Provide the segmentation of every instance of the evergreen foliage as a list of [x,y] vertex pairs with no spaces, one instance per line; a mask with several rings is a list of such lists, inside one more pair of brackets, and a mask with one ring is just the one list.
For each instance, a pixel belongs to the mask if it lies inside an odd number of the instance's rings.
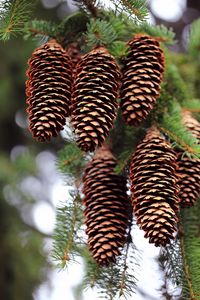
[[188,294],[190,299],[195,299],[200,300],[200,289],[199,291],[200,283],[199,265],[200,263],[200,235],[199,237],[200,224],[199,217],[200,209],[199,200],[196,206],[190,209],[182,210],[181,217],[181,230],[180,232],[181,248],[183,263]]
[[86,157],[85,158],[83,153],[74,143],[67,145],[64,149],[60,150],[59,154],[58,163],[57,161],[58,167],[63,174],[63,175],[67,175],[76,176],[80,175],[87,160],[88,160]]
[[85,277],[83,283],[83,288],[92,288],[97,287],[99,295],[101,299],[110,299],[108,300],[118,299],[121,297],[128,299],[136,292],[137,279],[135,276],[135,272],[137,272],[138,267],[139,255],[137,249],[132,240],[129,231],[129,237],[124,247],[122,254],[118,259],[115,265],[111,264],[110,266],[106,267],[99,267],[91,257],[88,250],[84,249],[86,258],[85,263],[86,272],[85,273]]
[[67,266],[69,262],[74,261],[76,256],[79,252],[80,245],[83,243],[83,239],[81,231],[82,219],[83,219],[82,212],[81,203],[79,195],[73,192],[72,198],[68,200],[68,203],[61,206],[57,208],[56,229],[54,233],[54,247],[52,257],[57,261],[60,268],[63,268]]
[[115,9],[117,13],[124,12],[130,17],[133,18],[135,18],[135,21],[144,21],[148,14],[148,12],[146,4],[146,0],[118,0],[116,1],[112,0],[113,4],[115,5]]
[[88,28],[86,36],[86,39],[88,46],[92,48],[93,47],[97,45],[108,45],[108,46],[114,42],[117,38],[117,31],[115,31],[114,27],[108,22],[107,21],[96,19],[98,20],[92,19],[91,20],[89,24],[88,22]]
[[15,35],[23,32],[23,27],[26,21],[27,22],[30,18],[30,17],[33,7],[33,5],[31,1],[23,0],[4,0],[0,5],[0,39],[5,40],[6,40],[10,39],[11,35]]
[[[200,143],[183,124],[182,117],[182,112],[186,110],[195,113],[196,118],[199,118],[200,106],[199,84],[200,65],[199,56],[200,20],[195,21],[192,25],[188,44],[189,56],[172,53],[168,46],[175,43],[173,31],[163,25],[154,26],[145,21],[148,14],[147,4],[145,0],[112,0],[115,9],[103,7],[101,1],[91,0],[74,0],[74,4],[80,9],[65,18],[58,24],[45,20],[30,20],[32,9],[32,4],[29,0],[15,1],[3,1],[0,7],[0,39],[6,41],[13,35],[23,33],[25,39],[38,39],[42,42],[53,37],[68,51],[71,44],[75,44],[76,57],[78,62],[80,57],[92,49],[103,45],[113,56],[122,71],[126,62],[132,66],[131,75],[128,69],[125,87],[130,86],[130,91],[134,90],[146,109],[149,99],[151,111],[142,123],[137,127],[125,126],[119,112],[107,142],[118,159],[118,164],[115,168],[116,174],[123,174],[128,180],[130,160],[131,156],[137,145],[150,127],[156,125],[163,134],[163,139],[168,140],[175,149],[181,149],[184,156],[200,158]],[[128,231],[128,237],[116,264],[111,264],[107,267],[101,267],[96,264],[88,251],[84,231],[84,220],[81,189],[82,174],[87,163],[91,158],[93,154],[83,153],[73,141],[77,138],[73,136],[72,142],[68,141],[66,146],[58,152],[57,167],[64,177],[65,181],[75,187],[71,193],[67,202],[57,208],[57,216],[54,243],[53,257],[58,263],[61,268],[67,267],[68,263],[76,260],[77,255],[83,256],[85,265],[86,275],[80,287],[97,287],[101,297],[105,299],[119,299],[121,296],[131,300],[137,287],[136,272],[136,266],[138,261],[137,246],[131,233],[131,225]],[[200,278],[199,274],[200,264],[200,240],[199,236],[200,224],[199,218],[200,206],[199,201],[195,207],[181,211],[181,220],[179,226],[179,231],[174,241],[165,247],[161,248],[160,261],[161,266],[165,273],[165,279],[175,286],[182,289],[181,299],[200,299]],[[117,93],[109,82],[115,75],[111,63],[97,65],[99,78],[93,70],[88,71],[93,63],[92,57],[85,67],[82,62],[74,65],[74,73],[77,77],[76,83],[80,93],[77,102],[77,107],[84,96],[88,97],[80,109],[84,118],[83,127],[87,129],[87,140],[96,136],[94,128],[90,126],[88,120],[92,119],[92,124],[96,124],[96,115],[91,108],[91,104],[95,106],[102,122],[102,126],[97,125],[99,131],[108,130],[104,115],[106,110],[106,117],[113,116],[112,107],[105,105],[104,114],[98,105],[101,101],[105,104],[101,88],[108,89],[108,98],[113,93]],[[160,53],[163,48],[165,58],[165,71],[161,88],[158,79],[162,68],[155,59],[151,63],[152,53],[152,45],[148,40],[155,42],[157,46],[154,50]],[[5,185],[6,179],[16,180],[16,170],[4,157],[0,156],[1,165],[6,166],[5,173],[0,172],[0,179]],[[134,50],[130,58],[128,43],[136,35],[139,40],[138,53]],[[33,167],[30,163],[30,158],[27,154],[26,160],[16,161],[16,167],[26,174],[27,171],[23,164]],[[185,79],[189,75],[183,66],[190,66],[195,73],[188,83]],[[160,89],[161,93],[153,109],[150,94],[159,95]],[[145,46],[149,57],[149,62],[142,53]],[[148,35],[153,38],[147,37],[144,46],[140,37]],[[151,193],[156,189],[152,180],[152,189],[146,191]],[[81,79],[85,76],[84,87],[80,86]],[[109,72],[105,81],[105,64]],[[140,160],[142,165],[144,157],[142,148]],[[155,163],[150,170],[153,179]],[[135,75],[135,68],[137,68],[137,80],[132,81]],[[154,158],[158,160],[157,151],[156,144]],[[18,196],[19,190],[13,186],[13,190]],[[139,109],[134,117],[142,116]],[[80,115],[74,117],[78,123]],[[148,201],[144,200],[144,211]],[[159,213],[158,202],[155,210]],[[37,77],[33,84],[38,85]],[[89,76],[94,77],[91,84]],[[83,139],[86,132],[81,132]],[[151,79],[149,73],[155,75]],[[100,57],[95,57],[98,63]],[[76,65],[80,72],[76,72]],[[51,101],[49,105],[51,114]],[[80,132],[79,126],[76,132]],[[37,97],[33,99],[37,102]],[[37,123],[37,113],[35,117]],[[141,209],[141,219],[143,213]]]
[[173,142],[174,147],[180,148],[184,150],[187,155],[192,157],[200,157],[199,152],[200,154],[200,146],[198,145],[198,141],[192,134],[184,125],[182,121],[180,108],[177,104],[177,106],[174,106],[172,110],[167,114],[165,114],[160,124],[161,131],[162,130],[174,143]]
[[200,20],[198,19],[192,23],[190,33],[190,38],[188,44],[189,54],[190,52],[191,56],[198,59],[199,57],[199,53],[200,41],[199,43],[200,37]]
[[56,24],[53,23],[49,21],[43,20],[39,20],[35,19],[25,23],[24,28],[24,39],[26,40],[32,38],[38,39],[44,41],[49,37],[54,38],[57,36],[57,32],[58,30]]

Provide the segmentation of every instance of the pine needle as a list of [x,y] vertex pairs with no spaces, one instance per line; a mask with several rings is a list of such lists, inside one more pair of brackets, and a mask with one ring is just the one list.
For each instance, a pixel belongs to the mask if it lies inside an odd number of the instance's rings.
[[79,254],[79,248],[82,241],[82,234],[80,234],[81,227],[83,218],[82,211],[82,207],[79,195],[75,195],[70,203],[65,204],[57,208],[56,227],[54,234],[53,254],[52,255],[55,261],[57,261],[60,268],[65,268],[71,260],[74,261],[74,257]]
[[14,35],[14,36],[23,32],[23,28],[25,23],[29,20],[33,7],[33,6],[32,2],[25,0],[14,0],[12,1],[4,0],[0,6],[0,11],[1,15],[0,20],[0,39],[5,41],[10,39],[10,37]]

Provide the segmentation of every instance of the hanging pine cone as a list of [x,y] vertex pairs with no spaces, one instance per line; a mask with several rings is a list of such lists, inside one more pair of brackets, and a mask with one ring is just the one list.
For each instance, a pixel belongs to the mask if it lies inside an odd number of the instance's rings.
[[177,183],[178,179],[176,173],[177,168],[176,159],[176,155],[169,145],[160,135],[159,131],[153,126],[148,132],[142,142],[138,145],[136,150],[132,157],[130,171],[130,175],[133,207],[137,221],[141,229],[145,230],[145,237],[149,238],[149,242],[155,244],[155,246],[163,246],[167,244],[173,236],[173,234],[176,230],[177,216],[179,209],[179,200],[177,196],[179,189]]
[[186,111],[182,114],[183,118],[183,121],[184,125],[189,129],[194,136],[195,137],[198,139],[200,145],[200,123],[192,116],[191,112],[187,111]]
[[144,35],[136,35],[133,39],[128,42],[129,50],[127,57],[124,62],[121,92],[121,104],[120,104],[125,122],[130,125],[137,125],[146,118],[150,111],[151,111],[156,100],[159,96],[160,89],[164,68],[164,57],[162,49],[161,49],[158,41],[154,38]]
[[[200,159],[194,158],[189,158],[189,157],[185,155],[184,156],[182,151],[177,151],[179,169],[178,170],[180,190],[179,196],[181,201],[181,206],[184,207],[189,207],[194,205],[200,195]],[[183,117],[183,122],[184,124],[199,141],[199,145],[200,143],[200,124],[197,120],[193,118],[191,113],[189,112],[184,112]]]
[[72,78],[72,63],[67,53],[55,40],[51,40],[34,51],[28,62],[29,67],[27,73],[28,79],[26,83],[26,91],[28,108],[27,111],[29,115],[30,129],[35,139],[41,142],[51,139],[52,136],[57,136],[58,132],[63,129],[63,126],[66,118],[70,113],[69,109],[70,105]]
[[126,181],[124,177],[115,174],[114,169],[116,165],[116,160],[106,146],[104,146],[98,149],[94,157],[87,167],[83,178],[84,186],[83,190],[85,197],[83,201],[85,205],[85,212],[88,240],[89,249],[97,263],[101,265],[107,265],[112,262],[115,262],[116,258],[120,253],[120,247],[122,247],[126,240],[126,230],[129,225],[130,227],[130,204],[126,192]]
[[95,49],[82,57],[77,66],[77,69],[73,95],[72,122],[77,139],[78,146],[84,151],[94,151],[96,147],[101,145],[108,135],[116,115],[117,102],[116,100],[118,93],[117,93],[119,86],[120,74],[119,69],[114,59],[103,46]]

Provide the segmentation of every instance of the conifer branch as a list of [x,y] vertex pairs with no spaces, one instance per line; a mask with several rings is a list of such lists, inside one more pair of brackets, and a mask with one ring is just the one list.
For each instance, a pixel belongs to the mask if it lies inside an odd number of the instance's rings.
[[[130,225],[127,238],[127,242],[124,248],[123,261],[121,275],[120,273],[121,278],[119,288],[119,297],[124,296],[126,299],[127,289],[127,282],[129,279],[130,274],[129,273],[130,266],[129,265],[129,261],[128,263],[130,249],[131,247],[135,247],[133,244],[131,234],[131,227]],[[133,293],[136,286],[136,283],[135,282],[132,291]],[[131,292],[128,292],[129,295],[131,295]],[[136,280],[136,278],[134,275],[134,279]],[[134,258],[135,260],[135,257]]]
[[130,18],[131,16],[137,20],[142,21],[147,17],[148,13],[147,4],[146,5],[146,0],[120,0],[114,1],[116,0],[111,0],[115,6],[117,12],[120,13],[126,12]]
[[[195,157],[199,158],[200,154],[199,156],[200,151],[199,147],[196,142],[196,139],[193,139],[193,138],[188,131],[187,136],[186,134],[186,130],[183,131],[181,127],[177,126],[175,128],[170,126],[168,122],[173,121],[173,119],[169,117],[167,123],[164,123],[165,127],[160,126],[160,130],[166,134],[170,139],[174,141],[173,146],[176,147],[183,149],[189,157]],[[183,136],[184,134],[184,138]]]
[[196,113],[200,113],[200,99],[193,99],[191,100],[190,98],[190,100],[183,102],[183,106],[182,110],[184,111],[188,111]]
[[98,19],[91,19],[87,26],[87,31],[85,35],[86,40],[88,47],[92,48],[93,47],[101,45],[105,45],[108,46],[114,42],[117,38],[117,33],[110,23],[106,21]]
[[168,28],[162,24],[160,25],[153,25],[153,26],[147,22],[142,22],[138,28],[137,31],[144,32],[156,38],[167,45],[173,45],[175,42],[174,37],[175,39],[175,33],[174,33],[172,28]]
[[183,274],[182,261],[181,252],[180,241],[179,236],[176,236],[175,240],[165,247],[162,247],[160,251],[159,260],[161,267],[165,272],[167,279],[171,280],[174,285],[176,287],[181,285],[182,281]]
[[73,0],[77,5],[79,8],[85,10],[86,12],[90,12],[92,16],[96,18],[97,16],[98,18],[99,11],[98,13],[98,8],[97,8],[99,4],[98,1],[94,0]]
[[82,208],[80,199],[79,195],[75,195],[72,202],[57,208],[56,228],[54,233],[54,237],[53,252],[52,256],[58,263],[61,268],[66,267],[69,261],[74,260],[74,254],[78,255],[80,244],[83,242],[79,231],[81,227],[83,218],[82,213]]
[[25,23],[24,30],[24,39],[26,40],[30,38],[33,38],[42,39],[47,37],[54,38],[57,36],[57,28],[56,24],[48,21],[42,20],[32,20],[32,21]]
[[4,0],[0,6],[1,17],[0,18],[0,39],[4,40],[5,41],[10,39],[11,35],[15,35],[21,33],[23,33],[23,28],[25,23],[29,20],[31,13],[33,9],[33,3],[28,0],[14,0],[12,1]]
[[200,41],[200,19],[198,19],[194,21],[191,26],[190,35],[188,46],[189,52],[194,58],[198,58],[199,57]]
[[183,236],[181,233],[180,238],[181,252],[183,264],[183,268],[187,285],[189,289],[189,295],[190,299],[194,299],[195,298],[195,294],[192,284],[192,282],[190,274],[190,270],[189,266],[187,262],[186,255],[184,247],[184,243]]
[[181,249],[183,260],[184,269],[186,281],[186,285],[188,286],[188,291],[190,294],[190,299],[200,299],[200,277],[199,273],[200,263],[200,251],[199,253],[200,245],[200,220],[199,222],[200,203],[197,202],[196,206],[192,207],[189,209],[183,209],[181,212],[181,233],[180,237],[181,241]]
[[131,238],[130,231],[131,233],[131,225],[127,234],[127,241],[122,250],[122,254],[118,258],[116,263],[108,266],[109,267],[102,267],[98,266],[88,253],[88,251],[84,254],[86,266],[86,274],[83,285],[86,289],[89,285],[91,288],[96,287],[99,293],[103,299],[119,299],[122,295],[125,299],[132,296],[135,291],[137,278],[136,280],[134,269],[135,271],[135,265],[137,265],[137,250]]
[[68,144],[64,149],[60,150],[58,157],[59,158],[57,164],[59,170],[65,175],[78,177],[80,175],[87,160],[86,157],[83,156],[83,152],[74,144]]
[[181,113],[181,109],[179,105],[177,105],[175,101],[171,107],[169,112],[164,114],[162,118],[159,122],[159,126],[161,131],[165,133],[174,143],[174,146],[183,149],[189,157],[195,157],[199,158],[200,156],[200,146],[198,145],[198,141],[192,134],[185,126],[183,123]]

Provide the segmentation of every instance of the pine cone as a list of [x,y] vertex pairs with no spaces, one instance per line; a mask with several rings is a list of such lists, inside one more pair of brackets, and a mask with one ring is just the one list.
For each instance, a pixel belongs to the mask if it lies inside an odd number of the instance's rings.
[[80,62],[78,63],[73,95],[72,122],[77,139],[78,146],[85,151],[94,151],[97,146],[101,146],[108,135],[116,115],[117,102],[116,100],[118,93],[117,93],[119,86],[120,74],[119,69],[114,59],[104,47],[94,48],[90,53],[83,56]]
[[71,88],[72,82],[72,63],[67,53],[55,40],[51,40],[34,51],[28,62],[29,67],[27,73],[28,79],[26,83],[26,94],[28,98],[27,100],[30,126],[29,127],[35,139],[41,142],[51,139],[52,136],[57,136],[58,132],[63,129],[66,118],[70,113],[69,107],[70,107]]
[[99,265],[107,265],[112,262],[116,262],[116,256],[120,254],[120,249],[126,241],[127,236],[126,231],[127,227],[130,226],[130,204],[126,192],[126,181],[124,177],[115,174],[114,169],[116,165],[116,160],[107,147],[103,146],[96,153],[94,157],[87,167],[83,178],[84,186],[83,190],[85,197],[83,201],[86,207],[85,209],[86,225],[87,227],[86,232],[88,236],[88,244],[94,258]]
[[179,191],[177,183],[178,179],[176,173],[177,168],[176,159],[176,155],[169,145],[160,135],[159,131],[154,127],[152,127],[143,140],[137,147],[136,152],[133,154],[131,163],[130,174],[132,197],[132,201],[133,207],[137,221],[141,229],[145,230],[145,237],[149,237],[149,242],[153,243],[157,246],[166,245],[173,238],[173,234],[176,230],[176,224],[178,220],[177,215],[179,208],[179,200],[177,195]]
[[128,44],[129,48],[128,55],[124,62],[121,92],[121,104],[120,104],[125,122],[130,125],[137,125],[146,118],[152,109],[155,102],[159,95],[164,68],[164,57],[163,52],[157,40],[149,36],[137,34]]
[[189,129],[194,136],[195,137],[198,139],[200,145],[200,123],[192,116],[191,112],[187,111],[186,111],[182,114],[183,118],[183,121],[184,125]]
[[[189,207],[194,205],[200,195],[200,159],[194,158],[190,158],[185,155],[183,157],[183,152],[179,150],[177,152],[179,169],[178,170],[180,190],[179,196],[181,201],[181,206],[184,207]],[[184,112],[183,117],[183,122],[184,124],[199,141],[199,145],[200,143],[200,124],[197,120],[193,118],[191,113],[189,112]]]

